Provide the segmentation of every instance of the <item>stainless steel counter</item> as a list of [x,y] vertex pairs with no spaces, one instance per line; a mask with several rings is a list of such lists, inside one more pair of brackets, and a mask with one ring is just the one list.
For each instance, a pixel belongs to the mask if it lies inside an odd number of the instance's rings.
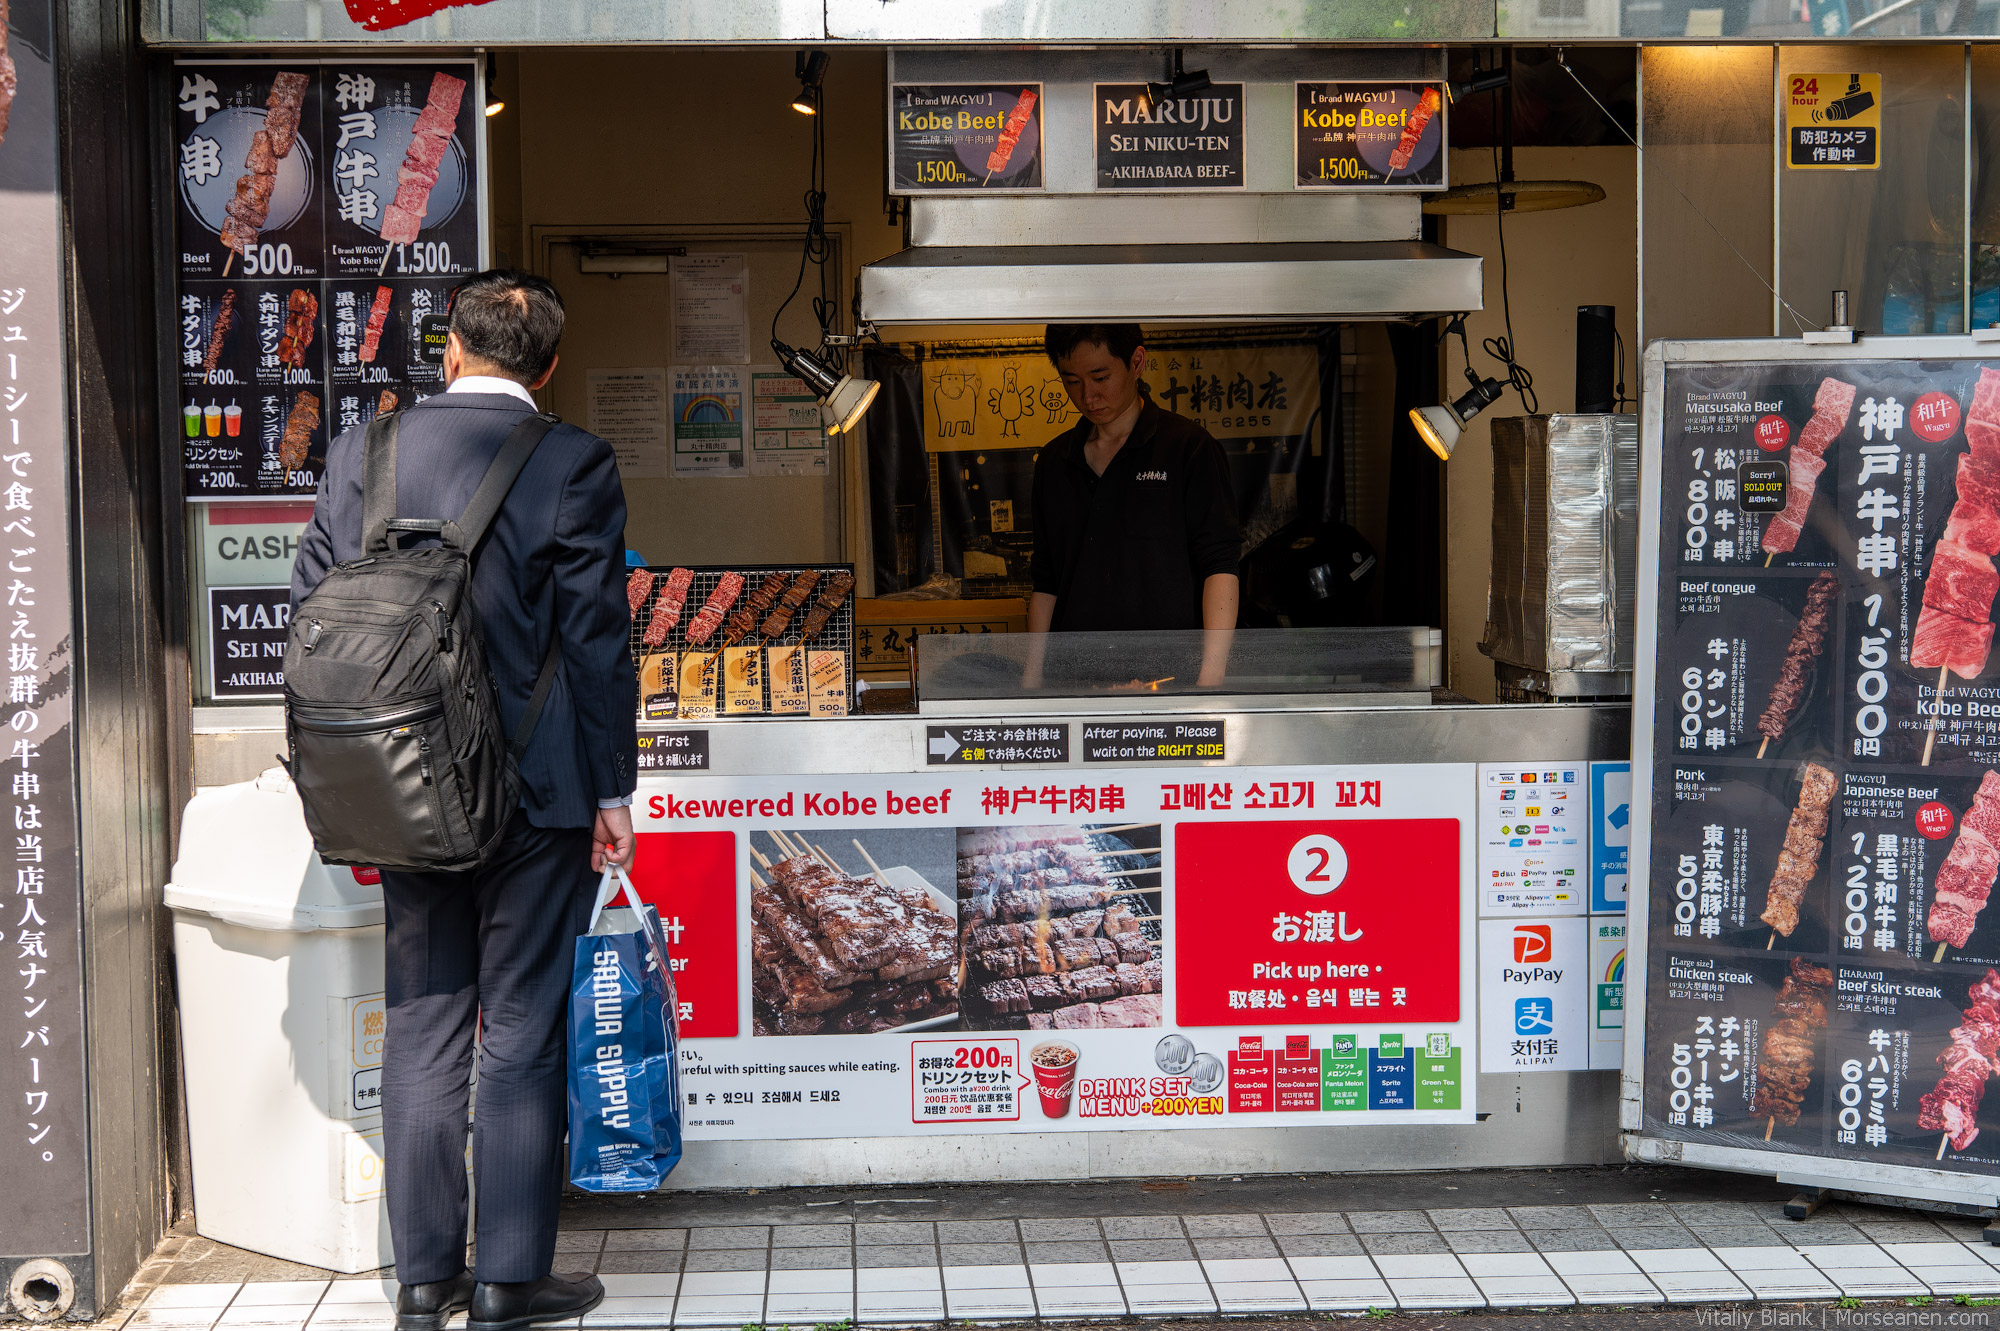
[[[691,1143],[671,1185],[681,1188],[878,1183],[903,1181],[1072,1179],[1199,1174],[1430,1169],[1601,1163],[1619,1160],[1615,1071],[1480,1075],[1477,1124],[1092,1132],[1015,1135]],[[1618,760],[1629,756],[1630,709],[1622,704],[1534,706],[1455,705],[1214,711],[1224,722],[1228,757],[1214,766],[1312,765],[1334,763]],[[771,775],[924,772],[927,727],[967,722],[897,715],[811,721],[727,720],[661,729],[707,729],[713,775]],[[273,764],[283,745],[281,712],[274,708],[209,708],[196,712],[196,784],[209,785],[248,779]],[[1139,700],[1123,717],[1140,720],[1154,714]],[[1021,721],[1021,716],[984,717],[994,725]],[[1078,715],[1072,721],[1105,722],[1105,714]]]

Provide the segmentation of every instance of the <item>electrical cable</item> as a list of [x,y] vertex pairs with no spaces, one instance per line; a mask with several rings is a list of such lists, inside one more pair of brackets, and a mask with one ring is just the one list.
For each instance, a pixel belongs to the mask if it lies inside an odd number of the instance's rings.
[[771,339],[777,342],[779,322],[785,311],[801,291],[807,265],[816,265],[819,269],[821,294],[813,299],[812,308],[820,330],[820,351],[825,351],[825,338],[838,314],[838,301],[828,297],[826,264],[830,254],[830,242],[825,225],[825,109],[823,101],[820,113],[811,116],[811,162],[808,187],[803,196],[807,222],[800,263],[794,287],[774,314],[771,326]]
[[1614,412],[1623,411],[1628,404],[1637,406],[1636,400],[1627,395],[1625,381],[1625,349],[1622,339],[1622,334],[1616,327],[1614,322],[1613,332],[1617,355],[1617,378],[1614,391]]
[[1482,339],[1482,348],[1489,356],[1503,364],[1507,371],[1506,383],[1516,391],[1526,413],[1531,416],[1539,414],[1539,402],[1532,386],[1532,376],[1525,366],[1517,362],[1514,355],[1515,343],[1511,325],[1511,309],[1508,285],[1508,263],[1504,237],[1505,195],[1501,179],[1499,148],[1497,142],[1492,148],[1496,189],[1496,231],[1500,261],[1504,335]]
[[[1673,178],[1663,170],[1658,173],[1675,191],[1687,205],[1723,242],[1792,318],[1801,333],[1808,324],[1815,330],[1823,327],[1804,316],[1782,296],[1772,284],[1729,238],[1694,202]],[[1555,49],[1555,60],[1607,119],[1637,150],[1643,163],[1646,151],[1637,140],[1594,94],[1567,63],[1564,48]]]

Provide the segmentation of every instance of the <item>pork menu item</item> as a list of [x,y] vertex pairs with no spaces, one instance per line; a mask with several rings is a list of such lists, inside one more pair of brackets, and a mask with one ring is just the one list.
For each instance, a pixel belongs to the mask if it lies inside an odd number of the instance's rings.
[[264,128],[255,132],[244,163],[246,174],[238,178],[232,200],[225,207],[225,218],[220,234],[223,245],[241,254],[254,245],[267,219],[270,199],[274,187],[278,162],[287,157],[295,144],[305,93],[310,83],[309,75],[277,72],[267,98]]
[[237,292],[233,287],[224,292],[218,307],[202,363],[204,374],[211,374],[217,369],[228,338],[236,320]]
[[1823,458],[1824,450],[1846,427],[1856,392],[1855,385],[1830,377],[1823,379],[1814,399],[1814,413],[1789,450],[1785,509],[1771,517],[1763,535],[1761,547],[1769,556],[1794,550],[1811,505],[1818,478],[1825,465]]
[[1803,770],[1799,800],[1790,818],[1783,845],[1768,891],[1766,908],[1759,918],[1779,934],[1789,937],[1797,926],[1799,904],[1818,873],[1819,862],[1828,825],[1829,806],[1839,783],[1832,771],[1816,763],[1807,763]]
[[1008,116],[994,148],[990,152],[986,165],[988,178],[1005,171],[1021,136],[1032,118],[1033,109],[1038,99],[1037,94],[1031,89],[1023,89]]
[[724,643],[730,647],[740,642],[756,629],[758,617],[771,609],[789,580],[789,575],[783,572],[774,572],[766,575],[762,582],[737,608],[726,620]]
[[1827,1025],[1826,1003],[1835,979],[1830,969],[1802,958],[1795,958],[1774,1002],[1772,1011],[1778,1020],[1765,1029],[1759,1051],[1757,1088],[1750,1101],[1751,1113],[1789,1127],[1798,1123],[1803,1096],[1812,1073],[1819,1031]]
[[688,643],[698,646],[704,644],[720,625],[743,588],[745,580],[739,573],[724,572],[702,607],[690,621],[685,635]]
[[1911,640],[1910,661],[1917,668],[1946,670],[1970,681],[1985,671],[1994,631],[1991,615],[1995,594],[2000,591],[2000,574],[1991,557],[2000,546],[2000,373],[1982,366],[1964,428],[1972,450],[1958,459],[1955,500],[1942,538],[1935,545],[1924,586],[1921,611]]
[[320,399],[311,391],[301,391],[295,400],[286,422],[277,453],[281,463],[287,471],[297,471],[303,468],[307,460],[313,431],[318,427],[321,418]]
[[378,398],[376,413],[379,417],[395,410],[399,404],[398,396],[393,390],[383,389]]
[[1803,699],[1807,672],[1825,649],[1832,607],[1839,588],[1838,578],[1832,572],[1822,572],[1811,583],[1799,620],[1791,638],[1768,704],[1756,725],[1767,740],[1781,740]]
[[1412,111],[1398,141],[1389,158],[1389,174],[1392,175],[1407,168],[1419,142],[1429,123],[1441,106],[1441,96],[1436,88],[1426,88],[1422,94],[1418,104]]
[[382,219],[379,234],[383,240],[395,245],[416,242],[428,209],[429,196],[439,176],[439,166],[455,132],[466,81],[440,71],[433,76],[425,107],[416,120],[410,144],[397,174],[397,190]]
[[393,292],[389,286],[378,286],[364,329],[363,340],[357,356],[362,363],[372,363],[378,354],[380,341],[390,309]]
[[11,106],[17,91],[17,68],[8,52],[9,0],[0,0],[0,142],[4,142],[11,111]]
[[1945,1070],[1935,1089],[1919,1098],[1918,1127],[1946,1134],[1950,1148],[1961,1152],[1978,1137],[1977,1112],[1988,1078],[2000,1069],[2000,974],[1989,967],[1984,976],[1969,987],[1962,1023],[1950,1031],[1951,1041],[1939,1054],[1936,1060]]
[[1961,819],[1958,834],[1937,873],[1927,923],[1931,939],[1950,947],[1963,948],[1971,935],[2000,870],[2000,774],[1989,770],[1984,774],[1973,801]]
[[316,329],[318,300],[310,291],[303,288],[294,288],[288,299],[284,331],[277,348],[277,357],[281,364],[302,370],[305,366],[305,353],[313,341]]
[[683,567],[676,567],[661,581],[657,598],[653,604],[643,638],[646,645],[656,647],[663,645],[678,621],[693,579],[692,571]]
[[651,596],[657,576],[645,568],[638,568],[633,571],[628,578],[627,590],[629,610],[632,617],[636,618],[639,610]]

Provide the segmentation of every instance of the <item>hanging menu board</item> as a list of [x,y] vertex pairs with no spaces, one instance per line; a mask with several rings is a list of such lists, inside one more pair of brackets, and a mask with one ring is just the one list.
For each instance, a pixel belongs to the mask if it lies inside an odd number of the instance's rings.
[[1244,188],[1244,84],[1215,84],[1186,97],[1157,96],[1152,84],[1094,84],[1093,111],[1095,130],[1095,189],[1102,191],[1150,190],[1237,189]]
[[892,193],[1031,191],[1043,189],[1042,84],[893,84],[890,101],[890,187]]
[[471,62],[287,61],[182,62],[174,70],[178,422],[187,497],[191,502],[250,501],[315,493],[328,439],[398,405],[409,405],[443,388],[442,368],[421,353],[424,321],[445,311],[453,286],[482,265],[479,99],[476,68]]
[[1295,187],[1301,189],[1442,189],[1446,185],[1444,90],[1441,82],[1300,81],[1294,85]]
[[2000,531],[2000,355],[1983,362],[1969,341],[1924,339],[1921,359],[1857,358],[1851,349],[1739,343],[1743,360],[1674,363],[1650,352],[1648,444],[1659,506],[1650,554],[1652,613],[1640,620],[1653,680],[1634,725],[1651,791],[1635,800],[1649,871],[1632,879],[1646,900],[1643,1128],[1690,1163],[1725,1163],[1699,1147],[1820,1157],[1819,1171],[1849,1166],[1884,1192],[1882,1165],[1922,1170],[1899,1176],[1910,1195],[1936,1194],[1942,1173],[2000,1175],[2000,1095],[1982,1101],[2000,1039],[2000,913],[1987,907],[2000,859],[2000,664],[1992,656]]

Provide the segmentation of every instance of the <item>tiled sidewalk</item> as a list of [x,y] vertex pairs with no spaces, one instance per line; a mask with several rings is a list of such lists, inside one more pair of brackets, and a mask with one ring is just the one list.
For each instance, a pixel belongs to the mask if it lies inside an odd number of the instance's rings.
[[[1828,1207],[1804,1222],[1786,1221],[1777,1201],[1603,1204],[1443,1209],[1110,1216],[1092,1218],[889,1221],[573,1230],[560,1235],[557,1269],[600,1272],[609,1296],[583,1327],[807,1326],[846,1320],[877,1324],[1173,1316],[1632,1305],[2000,1294],[2000,1250],[1980,1241],[1980,1222],[1863,1207]],[[122,1323],[125,1331],[197,1331],[236,1327],[275,1331],[361,1331],[390,1325],[394,1284],[372,1278],[158,1284]]]

